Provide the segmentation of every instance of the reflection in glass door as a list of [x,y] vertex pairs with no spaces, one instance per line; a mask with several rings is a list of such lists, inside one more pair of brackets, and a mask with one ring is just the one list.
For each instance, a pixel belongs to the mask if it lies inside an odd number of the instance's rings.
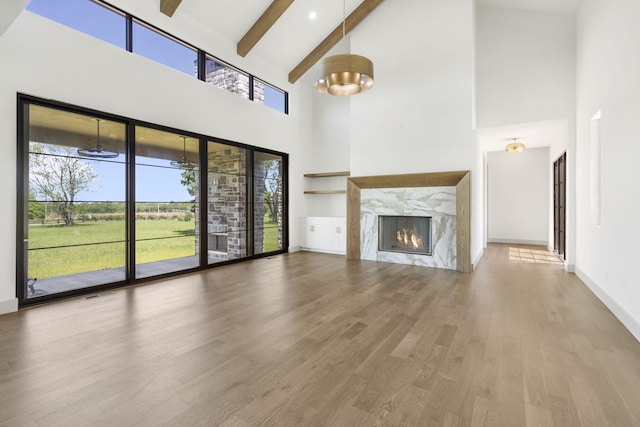
[[28,128],[24,146],[28,175],[24,180],[28,215],[25,211],[25,255],[26,275],[24,297],[28,299],[126,280],[127,239],[126,200],[126,127],[123,123],[31,104],[26,109]]
[[197,267],[199,266],[199,235],[198,231],[199,213],[199,139],[178,134],[140,126],[135,127],[135,244],[136,278],[144,278]]

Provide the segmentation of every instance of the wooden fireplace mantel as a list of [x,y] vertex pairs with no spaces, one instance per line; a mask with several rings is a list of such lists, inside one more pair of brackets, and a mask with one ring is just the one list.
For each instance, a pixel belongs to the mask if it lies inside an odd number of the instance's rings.
[[347,260],[361,260],[360,236],[361,200],[360,193],[361,189],[423,187],[456,186],[456,259],[457,271],[468,273],[472,272],[470,239],[471,235],[470,228],[470,208],[471,202],[470,197],[471,193],[470,170],[462,171],[372,176],[358,177],[350,177],[347,181]]

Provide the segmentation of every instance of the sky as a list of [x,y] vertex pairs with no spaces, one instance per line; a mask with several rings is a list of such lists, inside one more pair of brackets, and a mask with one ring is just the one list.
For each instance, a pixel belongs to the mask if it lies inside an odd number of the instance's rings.
[[[136,162],[136,193],[135,198],[137,202],[176,202],[189,201],[193,198],[188,194],[186,187],[180,184],[182,170],[170,166],[168,161],[143,157],[137,157]],[[79,194],[78,200],[91,201],[125,201],[126,189],[125,185],[126,169],[123,154],[120,157],[109,161],[90,161],[98,177],[92,185],[92,191],[86,191]]]
[[[28,10],[125,49],[126,45],[125,17],[88,0],[32,0],[27,7]],[[145,164],[136,166],[136,202],[154,202],[187,201],[191,199],[184,186],[180,184],[182,170],[169,167],[168,161],[146,158],[138,158],[135,162]],[[170,40],[139,24],[133,23],[133,51],[191,76],[196,74],[195,64],[197,57],[196,52]],[[124,155],[111,161],[91,161],[98,176],[94,186],[94,191],[81,193],[80,198],[84,200],[103,201],[125,201],[125,172]],[[283,112],[284,94],[265,85],[265,105]]]
[[[31,0],[27,7],[28,10],[50,19],[120,47],[126,50],[126,32],[125,17],[103,7],[89,0]],[[133,52],[144,56],[192,76],[196,75],[195,63],[197,58],[196,52],[170,40],[141,25],[134,22],[133,29]],[[265,85],[264,94],[264,104],[281,112],[284,108],[284,94],[277,90]],[[209,53],[215,56],[215,51]]]

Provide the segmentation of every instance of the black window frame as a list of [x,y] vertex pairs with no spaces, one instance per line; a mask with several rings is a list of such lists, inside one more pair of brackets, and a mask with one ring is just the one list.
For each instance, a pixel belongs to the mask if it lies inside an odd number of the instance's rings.
[[[16,177],[17,189],[16,212],[16,291],[19,307],[24,307],[62,299],[84,295],[190,273],[204,271],[230,264],[287,253],[289,245],[289,153],[257,147],[239,142],[188,131],[67,103],[18,93],[17,98],[17,160]],[[126,279],[122,281],[83,288],[52,294],[27,298],[27,271],[25,261],[28,233],[28,190],[29,186],[28,165],[29,157],[24,147],[28,145],[27,136],[29,132],[29,105],[38,105],[67,112],[94,116],[124,123],[126,127],[126,198],[127,208],[126,212],[127,228],[126,232],[127,250]],[[135,181],[136,177],[135,162],[135,126],[146,127],[199,139],[201,171],[206,170],[207,160],[207,142],[211,141],[247,150],[252,163],[257,151],[282,157],[282,246],[279,250],[257,254],[254,253],[254,248],[247,243],[248,256],[209,264],[207,257],[208,250],[207,233],[207,209],[208,211],[206,173],[200,173],[200,186],[206,190],[199,192],[200,214],[199,230],[201,238],[199,239],[200,261],[198,267],[140,278],[135,277]],[[253,185],[247,187],[247,203],[246,208],[247,230],[251,230],[251,242],[255,231],[253,227]],[[247,174],[247,183],[253,182],[253,169],[248,169]]]
[[[281,88],[270,83],[229,63],[183,39],[161,29],[161,28],[131,14],[126,11],[103,0],[86,0],[94,3],[125,18],[125,48],[128,52],[138,54],[133,49],[133,26],[134,22],[139,24],[156,33],[184,46],[196,52],[197,69],[197,75],[190,75],[193,77],[206,83],[205,68],[206,57],[209,56],[217,62],[234,69],[243,74],[249,76],[249,89],[248,100],[254,101],[254,81],[256,79],[273,88],[284,93],[284,98],[283,113],[289,116],[289,93]],[[184,74],[184,72],[177,70]]]

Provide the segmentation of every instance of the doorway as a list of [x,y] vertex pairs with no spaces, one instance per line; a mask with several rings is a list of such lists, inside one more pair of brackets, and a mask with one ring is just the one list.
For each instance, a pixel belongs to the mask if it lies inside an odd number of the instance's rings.
[[553,166],[554,186],[554,251],[565,260],[566,258],[566,171],[566,151],[555,161]]

